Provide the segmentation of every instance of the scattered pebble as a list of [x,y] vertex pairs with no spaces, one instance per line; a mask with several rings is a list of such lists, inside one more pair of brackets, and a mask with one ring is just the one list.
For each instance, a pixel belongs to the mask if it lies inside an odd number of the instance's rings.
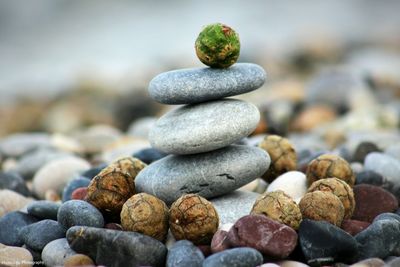
[[41,254],[41,258],[46,266],[64,266],[64,264],[67,258],[73,255],[78,254],[70,247],[66,238],[61,238],[52,241],[47,244],[43,249],[42,253]]
[[11,190],[20,194],[27,197],[31,196],[30,190],[28,188],[24,180],[18,173],[14,172],[0,172],[0,189],[6,189]]
[[99,265],[112,266],[149,266],[160,267],[164,266],[167,254],[167,247],[157,240],[139,233],[89,227],[73,226],[67,232],[68,243],[74,251],[87,255]]
[[278,190],[282,190],[293,199],[296,200],[303,197],[307,191],[307,187],[306,176],[304,173],[297,171],[290,171],[283,174],[278,177],[271,183],[267,186],[266,192],[272,192]]
[[12,211],[16,211],[21,209],[33,201],[33,200],[13,191],[6,189],[2,189],[4,190],[0,190],[0,218],[6,214]]
[[248,267],[261,265],[263,262],[263,257],[261,253],[255,249],[247,247],[239,247],[241,248],[236,248],[225,250],[221,252],[212,255],[206,258],[203,263],[203,267],[229,267],[233,266]]
[[1,265],[6,266],[15,267],[13,266],[24,267],[32,267],[33,265],[33,258],[30,252],[26,249],[20,247],[8,246],[5,245],[0,243],[0,261]]
[[62,195],[62,202],[67,202],[65,201],[71,200],[73,191],[81,187],[87,187],[90,183],[91,180],[87,178],[83,177],[78,177],[68,182],[68,184],[64,187]]
[[5,245],[16,246],[23,246],[23,240],[19,236],[19,232],[22,228],[26,226],[34,223],[39,220],[37,218],[31,215],[17,211],[13,211],[8,213],[0,218],[0,243]]
[[77,254],[67,257],[64,262],[64,267],[68,267],[87,266],[95,266],[95,264],[91,258],[83,254]]
[[62,225],[67,229],[73,226],[79,225],[86,226],[91,226],[100,228],[104,226],[104,220],[103,216],[99,210],[89,203],[85,201],[79,200],[71,200],[62,204],[58,211],[57,218],[58,222]]
[[176,242],[168,251],[166,262],[166,267],[185,267],[189,266],[194,267],[202,267],[202,262],[203,264],[204,258],[203,254],[198,247],[194,246],[192,242],[186,240],[182,240]]

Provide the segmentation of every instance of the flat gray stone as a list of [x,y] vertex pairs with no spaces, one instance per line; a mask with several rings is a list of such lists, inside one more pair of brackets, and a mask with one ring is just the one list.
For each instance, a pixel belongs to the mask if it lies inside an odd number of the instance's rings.
[[233,192],[210,200],[214,206],[218,213],[221,226],[229,223],[233,224],[239,219],[244,216],[249,215],[254,204],[256,200],[260,195],[260,194],[248,191],[237,190]]
[[226,194],[237,189],[246,184],[259,177],[266,172],[270,164],[270,156],[263,150],[256,147],[233,145],[228,147],[211,152],[184,156],[174,155],[170,155],[149,165],[139,173],[135,180],[137,192],[145,192],[155,196],[170,204],[184,194],[195,193],[206,198],[211,198]]
[[45,246],[41,254],[41,257],[43,261],[46,266],[64,266],[64,263],[66,259],[70,256],[77,254],[74,250],[70,247],[66,238],[60,238],[62,239],[57,239],[52,241]]
[[257,126],[260,119],[260,115],[258,110],[253,104],[243,101],[234,99],[221,100],[198,104],[183,106],[177,109],[170,111],[158,120],[150,132],[149,136],[149,140],[152,146],[168,154],[195,154],[215,150],[229,145],[251,134]]
[[187,104],[203,102],[246,93],[254,90],[260,87],[264,84],[266,78],[266,74],[263,68],[255,64],[247,63],[238,63],[226,69],[200,68],[182,69],[161,73],[151,80],[149,87],[149,93],[152,98],[157,101],[164,104]]

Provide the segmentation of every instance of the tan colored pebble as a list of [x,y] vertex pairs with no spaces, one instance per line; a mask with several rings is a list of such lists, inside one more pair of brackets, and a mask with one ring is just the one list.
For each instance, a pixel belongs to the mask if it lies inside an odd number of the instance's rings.
[[219,217],[216,210],[211,202],[202,197],[195,194],[186,194],[181,197],[172,204],[170,210],[170,218],[169,216],[170,229],[176,240],[187,239],[197,245],[206,244],[204,245],[209,245],[214,234],[218,229],[219,223]]
[[353,188],[355,181],[355,176],[352,170],[350,165],[347,161],[340,157],[336,155],[330,154],[323,154],[310,162],[307,167],[306,174],[308,186],[309,186],[314,182],[318,180],[326,178],[335,177],[344,181]]
[[336,113],[334,109],[328,106],[317,105],[313,106],[307,108],[300,112],[294,120],[292,124],[293,130],[305,132],[310,130],[324,123],[332,121],[336,119]]
[[315,191],[306,194],[300,201],[299,205],[302,215],[303,219],[306,218],[319,221],[320,220],[324,220],[329,222],[339,227],[340,227],[344,217],[344,208],[342,203],[338,197],[331,192],[321,191]]
[[121,213],[121,224],[124,230],[138,232],[150,236],[160,241],[165,241],[169,228],[168,221],[169,211],[167,205],[161,200],[151,195],[145,193],[141,193],[133,196],[124,203]]
[[349,219],[352,217],[355,207],[355,201],[353,189],[344,181],[336,178],[327,178],[316,181],[309,187],[308,192],[319,191],[325,191],[330,192],[337,196],[341,201],[344,207],[345,211],[344,219]]
[[271,163],[269,168],[263,177],[267,182],[271,182],[280,175],[284,173],[289,171],[296,170],[297,164],[297,157],[296,152],[293,146],[288,139],[282,137],[277,135],[269,135],[264,138],[258,146],[266,151],[267,151],[271,159]]
[[28,198],[18,193],[11,190],[5,189],[1,190],[0,191],[0,217],[9,212],[19,210],[23,208],[28,204],[34,200],[30,198]]
[[302,216],[299,208],[295,201],[281,190],[271,192],[267,193],[259,197],[254,204],[250,214],[257,214],[264,215],[272,219],[289,226],[296,230],[299,228],[300,223],[302,219]]
[[91,258],[86,255],[82,254],[76,254],[67,258],[64,263],[64,267],[69,267],[86,266],[95,266],[95,264]]
[[12,267],[16,266],[21,267],[29,267],[33,266],[33,257],[32,255],[27,249],[19,247],[7,246],[3,244],[0,243],[0,265],[4,266],[8,266]]

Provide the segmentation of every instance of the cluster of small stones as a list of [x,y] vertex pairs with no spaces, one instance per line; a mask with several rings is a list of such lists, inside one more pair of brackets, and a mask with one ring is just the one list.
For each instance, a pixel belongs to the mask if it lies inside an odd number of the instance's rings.
[[[329,152],[319,150],[310,154],[295,150],[295,139],[274,135],[252,137],[251,142],[241,140],[260,126],[258,110],[251,103],[225,98],[254,90],[264,84],[265,72],[258,65],[242,63],[234,64],[240,51],[236,33],[226,25],[217,24],[206,27],[196,42],[196,52],[200,59],[212,68],[178,70],[161,74],[153,79],[149,86],[150,96],[163,104],[185,104],[159,119],[150,133],[150,140],[154,148],[138,149],[132,156],[106,161],[98,166],[70,153],[66,155],[49,148],[46,136],[38,135],[17,136],[15,140],[0,142],[2,167],[17,162],[13,172],[0,171],[0,266],[32,266],[36,263],[48,266],[201,266],[205,267],[216,266],[349,266],[398,266],[400,257],[400,218],[398,209],[400,161],[399,147],[393,146],[383,153],[375,143],[368,142],[360,143],[350,155],[336,151]],[[96,145],[88,145],[88,154],[97,150]],[[337,142],[343,137],[332,134],[328,136]],[[66,142],[61,151],[70,150],[70,143]],[[316,113],[324,113],[317,107]],[[102,132],[99,139],[105,140]]]

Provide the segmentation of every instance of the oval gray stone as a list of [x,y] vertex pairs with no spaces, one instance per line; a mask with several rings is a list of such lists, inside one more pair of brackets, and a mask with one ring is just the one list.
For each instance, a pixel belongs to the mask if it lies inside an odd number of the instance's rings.
[[77,254],[74,250],[70,247],[66,238],[61,238],[52,241],[45,246],[41,254],[41,257],[46,267],[47,266],[64,266],[64,263],[66,259],[70,256]]
[[260,87],[264,84],[266,78],[266,74],[263,68],[255,64],[247,63],[238,63],[226,69],[204,68],[200,68],[182,69],[161,73],[151,80],[149,87],[149,93],[152,98],[157,101],[164,104],[187,104],[203,102],[246,93],[254,90]]
[[152,146],[168,154],[195,154],[215,150],[229,145],[251,134],[256,127],[260,119],[260,115],[258,110],[253,104],[243,101],[235,99],[226,99],[212,102],[183,106],[169,112],[159,119],[151,130],[149,136],[149,140]]
[[259,177],[266,172],[270,164],[270,157],[264,150],[254,147],[236,145],[232,145],[225,148],[206,153],[182,156],[178,155],[170,155],[149,165],[139,173],[135,180],[137,192],[145,192],[155,196],[170,204],[184,194],[195,193],[206,198],[210,198],[226,194],[237,189],[246,184]]

